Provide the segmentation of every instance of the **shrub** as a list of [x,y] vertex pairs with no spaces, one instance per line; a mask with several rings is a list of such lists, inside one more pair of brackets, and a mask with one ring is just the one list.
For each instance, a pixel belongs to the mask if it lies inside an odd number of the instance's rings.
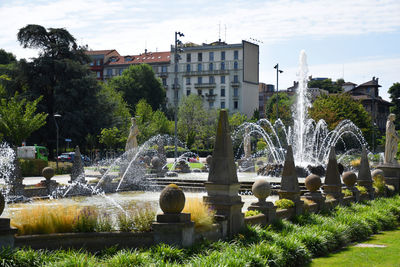
[[245,217],[255,216],[260,214],[262,213],[258,210],[247,210],[245,213]]
[[137,250],[126,250],[124,249],[119,251],[114,255],[113,255],[107,259],[108,266],[144,266],[149,265],[149,260],[146,256],[146,255]]
[[182,249],[177,248],[162,243],[156,246],[155,246],[150,249],[152,257],[153,257],[157,260],[164,263],[167,262],[173,262],[180,263],[183,261],[184,257],[184,253]]
[[192,197],[194,198],[187,198],[185,204],[185,208],[184,206],[183,212],[192,214],[191,215],[191,219],[195,224],[195,228],[198,230],[210,230],[214,221],[214,216],[215,212],[213,211],[206,205],[204,203],[200,198],[196,198]]
[[356,187],[359,191],[361,196],[362,195],[367,195],[368,193],[367,189],[366,188],[366,187],[358,185]]
[[101,214],[99,214],[97,219],[97,223],[95,231],[98,232],[111,232],[113,229],[113,227],[111,219],[109,215],[105,213]]
[[346,198],[347,197],[353,196],[353,192],[351,190],[347,189],[343,189],[342,192]]
[[295,205],[293,201],[288,199],[281,199],[276,201],[275,202],[275,206],[279,209],[286,209],[294,207]]
[[384,196],[386,192],[386,184],[383,176],[379,175],[380,176],[375,176],[373,179],[373,186],[377,195],[382,196]]
[[40,159],[19,159],[21,170],[23,176],[41,176],[42,169],[48,166],[48,162],[44,160]]
[[350,161],[350,164],[352,167],[357,169],[360,165],[361,161],[360,157],[359,159],[355,159]]

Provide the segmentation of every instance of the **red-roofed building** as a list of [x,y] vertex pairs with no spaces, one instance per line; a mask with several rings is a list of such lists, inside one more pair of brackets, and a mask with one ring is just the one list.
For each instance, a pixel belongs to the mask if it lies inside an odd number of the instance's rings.
[[90,67],[91,70],[96,73],[96,77],[99,81],[104,79],[104,64],[108,61],[110,57],[120,56],[118,52],[114,49],[110,50],[92,50],[86,51],[86,54],[91,57],[92,61],[89,63]]

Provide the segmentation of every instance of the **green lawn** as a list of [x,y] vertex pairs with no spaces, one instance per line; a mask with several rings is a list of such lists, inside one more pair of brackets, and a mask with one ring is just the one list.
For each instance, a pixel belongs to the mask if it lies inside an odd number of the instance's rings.
[[[189,163],[190,169],[201,169],[204,165],[203,163]],[[170,171],[173,165],[173,163],[168,163],[167,166]]]
[[317,258],[313,260],[310,266],[314,267],[325,266],[391,266],[400,266],[400,227],[396,231],[387,231],[373,236],[367,241],[360,244],[367,244],[384,245],[387,247],[359,247],[351,246],[344,249],[340,253],[331,254],[326,257]]

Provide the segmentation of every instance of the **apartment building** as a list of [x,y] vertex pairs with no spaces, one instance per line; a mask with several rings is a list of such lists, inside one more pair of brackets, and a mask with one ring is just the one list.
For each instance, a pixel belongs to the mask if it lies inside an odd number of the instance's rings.
[[97,80],[104,80],[104,64],[107,63],[110,57],[117,57],[121,55],[115,50],[113,49],[111,50],[92,50],[86,51],[86,54],[92,59],[89,63],[90,69],[97,74],[96,75]]
[[[175,94],[176,92],[178,100],[184,95],[196,94],[202,96],[206,108],[213,109],[217,109],[221,108],[228,109],[230,113],[239,112],[245,114],[250,118],[253,114],[254,110],[258,109],[259,60],[259,46],[255,44],[245,41],[237,44],[228,44],[224,42],[219,41],[209,44],[196,45],[192,43],[184,45],[179,53],[179,60],[177,64],[172,59],[167,82],[168,87],[167,94],[167,102],[170,106],[174,106]],[[171,55],[174,59],[174,48],[172,45],[171,50]],[[173,89],[176,76],[176,86],[177,92]]]

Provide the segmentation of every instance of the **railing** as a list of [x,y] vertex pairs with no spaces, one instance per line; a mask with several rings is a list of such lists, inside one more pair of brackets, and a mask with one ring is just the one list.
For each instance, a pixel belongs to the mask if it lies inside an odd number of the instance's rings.
[[201,71],[187,71],[183,73],[183,76],[198,76],[215,75],[227,75],[229,73],[228,70],[203,70]]
[[214,88],[216,87],[216,83],[196,83],[195,82],[194,87],[199,89],[206,88]]
[[207,98],[207,101],[212,102],[214,102],[216,98],[217,94],[206,94],[208,93],[205,94]]
[[235,81],[231,82],[231,86],[234,87],[239,87],[240,86],[240,82],[233,82]]

